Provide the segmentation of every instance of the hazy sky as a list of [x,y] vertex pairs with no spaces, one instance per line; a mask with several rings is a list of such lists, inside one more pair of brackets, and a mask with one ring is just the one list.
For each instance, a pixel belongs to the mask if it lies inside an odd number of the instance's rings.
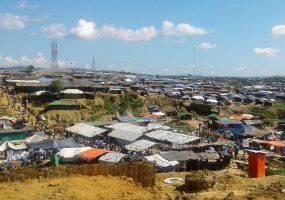
[[63,68],[70,67],[70,62],[77,67],[89,68],[95,55],[96,69],[119,70],[156,74],[186,74],[193,73],[193,50],[196,46],[196,73],[203,75],[232,75],[244,76],[267,75],[285,75],[285,0],[178,0],[102,0],[98,1],[76,0],[22,1],[0,0],[0,66],[4,67],[9,66],[33,64],[42,67],[50,67],[50,42],[54,40],[58,43],[58,54],[59,66]]

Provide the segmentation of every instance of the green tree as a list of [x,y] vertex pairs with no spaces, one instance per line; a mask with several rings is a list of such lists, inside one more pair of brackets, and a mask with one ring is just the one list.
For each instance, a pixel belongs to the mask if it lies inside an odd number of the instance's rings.
[[28,66],[26,71],[28,72],[26,73],[31,73],[35,71],[35,67],[32,65],[30,65]]
[[63,81],[62,83],[60,80],[54,80],[50,85],[50,91],[57,93],[64,89],[65,85],[64,87]]

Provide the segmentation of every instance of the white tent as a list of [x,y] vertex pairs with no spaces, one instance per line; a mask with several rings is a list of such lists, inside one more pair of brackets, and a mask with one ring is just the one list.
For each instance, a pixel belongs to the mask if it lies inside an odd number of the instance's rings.
[[9,150],[23,150],[27,148],[27,146],[25,144],[15,145],[8,141],[5,141],[0,147],[0,152],[3,152]]
[[192,100],[203,101],[204,101],[204,97],[202,96],[194,96],[193,95]]

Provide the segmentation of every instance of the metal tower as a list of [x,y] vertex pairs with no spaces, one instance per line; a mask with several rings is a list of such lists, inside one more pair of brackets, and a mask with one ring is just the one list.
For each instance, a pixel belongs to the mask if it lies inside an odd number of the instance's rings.
[[193,51],[194,49],[193,61],[194,59],[194,65],[193,67],[194,73],[193,72],[195,78],[196,73],[196,48],[194,45]]
[[94,74],[96,70],[95,67],[95,57],[93,57],[93,62],[92,63],[91,70]]
[[51,68],[52,70],[56,70],[58,68],[57,57],[57,44],[54,40],[52,43],[51,41],[51,60],[52,58],[51,64]]

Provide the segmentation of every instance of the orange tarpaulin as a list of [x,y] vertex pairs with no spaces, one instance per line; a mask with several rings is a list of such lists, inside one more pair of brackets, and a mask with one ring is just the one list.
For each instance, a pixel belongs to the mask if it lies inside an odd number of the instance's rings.
[[244,120],[248,120],[252,119],[252,117],[245,115],[231,115],[230,118],[232,120],[240,120],[238,121]]
[[266,144],[267,144],[279,147],[285,146],[284,144],[279,141],[265,141],[261,143]]
[[79,154],[79,158],[80,157],[86,160],[92,160],[97,158],[101,156],[106,153],[111,152],[111,151],[104,149],[89,149],[85,151],[84,151]]
[[155,119],[158,120],[160,119],[160,116],[149,113],[143,113],[139,116],[142,117],[150,117]]

